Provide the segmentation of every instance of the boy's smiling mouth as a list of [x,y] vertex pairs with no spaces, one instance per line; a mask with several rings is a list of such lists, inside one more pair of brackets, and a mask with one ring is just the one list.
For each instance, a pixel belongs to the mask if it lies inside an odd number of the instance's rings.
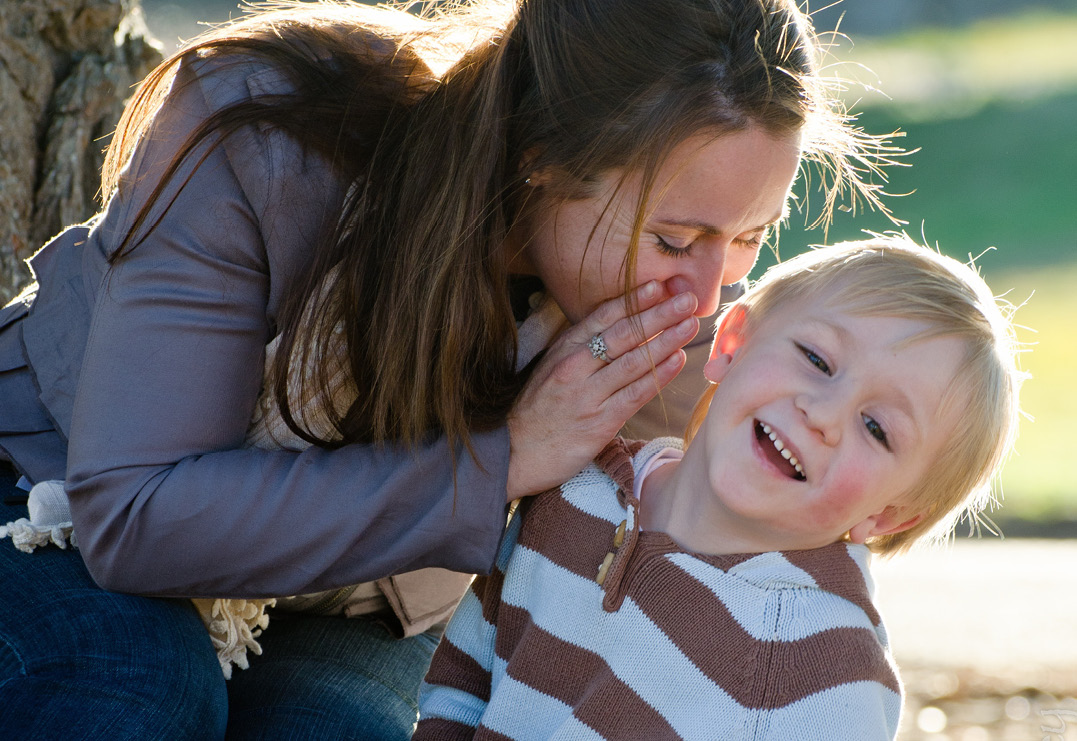
[[798,459],[768,424],[755,420],[755,434],[768,460],[789,477],[799,481],[805,481],[806,477],[803,468]]

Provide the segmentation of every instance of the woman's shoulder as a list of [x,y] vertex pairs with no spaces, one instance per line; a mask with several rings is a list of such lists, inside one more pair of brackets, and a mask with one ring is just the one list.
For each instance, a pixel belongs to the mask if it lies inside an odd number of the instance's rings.
[[260,55],[248,53],[215,53],[192,53],[183,57],[178,63],[176,77],[170,95],[173,101],[181,99],[189,90],[197,90],[201,95],[208,110],[214,112],[266,95],[287,95],[295,92],[295,86],[285,66]]
[[[321,230],[323,215],[338,212],[346,190],[346,179],[323,154],[283,128],[271,126],[243,113],[250,123],[223,137],[221,144],[235,182],[259,223],[270,263],[282,258],[287,264],[309,253],[309,246]],[[267,105],[272,105],[297,92],[296,83],[287,68],[265,56],[245,53],[214,53],[203,55],[193,54],[182,61],[170,96],[173,113],[164,112],[164,119],[176,114],[182,117],[181,129],[190,132],[212,117],[231,108],[263,99]],[[293,265],[284,271],[293,272]]]
[[311,65],[322,68],[328,75],[343,74],[349,67],[347,60],[360,60],[372,70],[383,65],[387,67],[401,51],[399,41],[374,29],[339,23],[320,23],[306,30],[292,31],[287,41],[276,39],[260,42],[254,38],[236,46],[211,43],[184,53],[177,62],[177,80],[196,82],[212,108],[219,108],[261,96],[282,96],[300,92],[293,65]]

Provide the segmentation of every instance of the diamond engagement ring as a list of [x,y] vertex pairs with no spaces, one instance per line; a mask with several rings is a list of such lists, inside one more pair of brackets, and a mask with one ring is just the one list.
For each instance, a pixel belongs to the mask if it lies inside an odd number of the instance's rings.
[[600,359],[606,363],[611,363],[612,360],[607,353],[608,348],[600,334],[595,334],[590,339],[587,345],[594,359]]

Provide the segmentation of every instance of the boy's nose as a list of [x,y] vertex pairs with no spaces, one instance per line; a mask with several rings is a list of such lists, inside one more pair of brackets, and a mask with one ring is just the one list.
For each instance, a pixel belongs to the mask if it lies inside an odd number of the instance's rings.
[[839,399],[833,398],[834,395],[823,392],[801,393],[795,397],[794,403],[797,409],[803,414],[806,424],[813,432],[817,434],[822,442],[829,446],[837,445],[841,439],[841,422],[845,416]]

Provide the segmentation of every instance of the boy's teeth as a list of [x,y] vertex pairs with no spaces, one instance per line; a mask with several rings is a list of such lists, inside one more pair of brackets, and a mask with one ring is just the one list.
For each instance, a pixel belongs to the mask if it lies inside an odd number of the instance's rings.
[[784,443],[773,431],[766,423],[762,423],[762,428],[764,432],[772,442],[777,450],[781,453],[782,457],[790,462],[798,473],[803,475],[803,469],[797,458],[786,448]]
[[787,448],[783,448],[785,449],[780,449],[781,455],[787,460],[801,473],[801,467],[797,458],[791,454]]

